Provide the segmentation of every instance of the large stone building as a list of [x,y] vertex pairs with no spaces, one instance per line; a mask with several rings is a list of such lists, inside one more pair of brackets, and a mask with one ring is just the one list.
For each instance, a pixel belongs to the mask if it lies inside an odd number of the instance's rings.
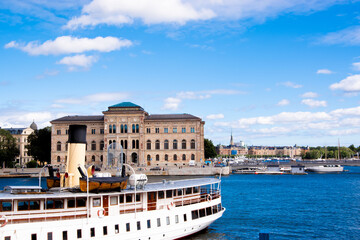
[[29,161],[33,160],[32,156],[28,155],[28,151],[26,147],[28,144],[28,138],[30,134],[37,130],[37,126],[34,121],[29,127],[25,128],[5,128],[3,129],[9,131],[12,136],[16,139],[16,143],[20,153],[16,158],[15,161],[21,166],[25,165]]
[[138,166],[174,166],[187,165],[191,159],[198,163],[204,158],[204,124],[206,123],[199,118],[189,114],[149,114],[141,107],[129,102],[124,102],[109,107],[102,115],[94,116],[67,116],[51,121],[52,126],[51,153],[51,160],[52,164],[61,164],[66,162],[67,154],[68,127],[72,124],[79,124],[87,126],[87,140],[86,163],[98,166],[105,166],[107,162],[107,150],[109,145],[114,142],[120,143],[123,148],[125,162],[131,164]]

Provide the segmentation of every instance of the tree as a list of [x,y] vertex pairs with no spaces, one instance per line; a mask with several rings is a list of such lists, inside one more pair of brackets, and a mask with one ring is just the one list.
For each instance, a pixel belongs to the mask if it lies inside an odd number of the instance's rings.
[[357,152],[355,146],[353,144],[348,147],[348,148],[354,152],[352,153],[356,153]]
[[205,138],[204,141],[205,157],[206,158],[213,158],[217,156],[216,150],[214,145],[213,144],[211,140]]
[[38,130],[34,131],[33,133],[29,135],[28,140],[29,144],[25,147],[28,149],[28,154],[32,156],[35,160],[40,161],[41,164],[44,164],[46,162],[50,163],[51,157],[51,127],[45,127],[45,128]]
[[16,145],[16,139],[7,131],[3,129],[0,129],[0,162],[1,166],[9,167],[13,167],[13,164],[16,156],[18,156],[20,152]]

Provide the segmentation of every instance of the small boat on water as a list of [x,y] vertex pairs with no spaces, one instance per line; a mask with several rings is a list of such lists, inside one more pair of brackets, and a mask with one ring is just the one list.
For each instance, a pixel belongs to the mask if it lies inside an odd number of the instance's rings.
[[308,167],[307,166],[306,171],[320,173],[336,173],[343,172],[344,170],[343,166],[339,165],[319,165],[321,166],[316,166]]

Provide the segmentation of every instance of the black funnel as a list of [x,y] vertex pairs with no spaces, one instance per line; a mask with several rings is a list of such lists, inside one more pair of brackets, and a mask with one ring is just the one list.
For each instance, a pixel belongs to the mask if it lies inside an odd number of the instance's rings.
[[69,135],[68,142],[71,143],[82,143],[86,144],[86,132],[87,126],[85,125],[71,125],[70,124],[68,133]]

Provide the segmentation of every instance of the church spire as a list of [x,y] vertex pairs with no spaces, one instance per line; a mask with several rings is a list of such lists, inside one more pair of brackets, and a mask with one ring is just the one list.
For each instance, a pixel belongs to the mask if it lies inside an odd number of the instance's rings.
[[234,144],[232,133],[232,128],[231,130],[231,134],[230,145],[233,146]]

